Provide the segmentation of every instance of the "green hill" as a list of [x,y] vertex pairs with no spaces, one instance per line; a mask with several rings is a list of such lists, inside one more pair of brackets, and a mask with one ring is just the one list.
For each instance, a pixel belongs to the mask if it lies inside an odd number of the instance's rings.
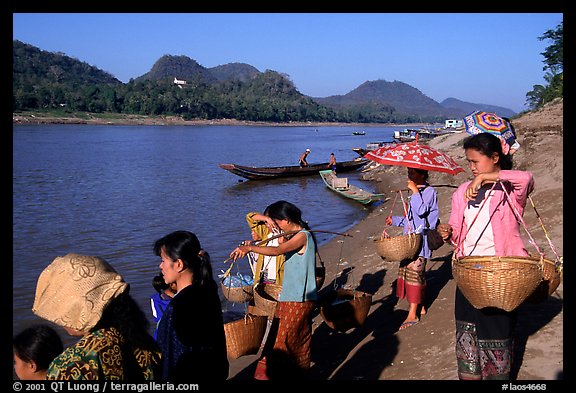
[[58,109],[68,111],[104,112],[146,115],[178,115],[186,119],[232,119],[256,121],[288,122],[293,121],[387,123],[426,122],[442,122],[449,117],[461,117],[467,113],[460,108],[448,108],[426,96],[416,88],[400,81],[388,82],[384,80],[368,81],[346,94],[322,98],[313,98],[301,94],[287,75],[271,70],[261,71],[246,63],[232,63],[206,68],[187,56],[164,55],[155,62],[149,72],[135,78],[124,84],[108,73],[81,61],[59,53],[48,52],[19,41],[13,41],[13,111]]

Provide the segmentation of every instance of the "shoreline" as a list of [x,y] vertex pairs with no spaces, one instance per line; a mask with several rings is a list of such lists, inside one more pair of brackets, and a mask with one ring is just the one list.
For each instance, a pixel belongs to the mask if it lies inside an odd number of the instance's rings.
[[[380,235],[385,225],[385,217],[391,213],[392,200],[373,207],[367,216],[347,230],[354,237],[334,238],[319,246],[319,252],[326,268],[326,280],[319,292],[320,297],[336,284],[372,294],[372,303],[364,324],[345,333],[336,332],[327,326],[318,310],[313,313],[312,356],[310,379],[323,381],[328,380],[368,381],[391,380],[398,381],[421,380],[458,380],[455,347],[454,299],[456,284],[452,276],[451,259],[453,248],[449,243],[434,251],[426,267],[427,282],[425,304],[428,311],[417,324],[405,330],[398,330],[408,311],[408,302],[396,298],[394,285],[398,272],[398,263],[384,260],[378,255],[374,242]],[[513,122],[517,131],[521,148],[514,156],[514,168],[533,172],[536,186],[531,196],[549,230],[549,234],[559,254],[563,255],[562,144],[557,141],[563,134],[562,118],[564,111],[560,108],[546,108],[542,113],[557,111],[554,115],[539,119],[541,126],[527,116]],[[547,300],[540,303],[525,302],[519,306],[512,380],[522,381],[564,379],[563,364],[563,281]],[[467,170],[455,176],[430,172],[430,184],[458,185],[471,177],[461,146],[466,133],[438,137],[430,142],[430,146],[443,150]],[[364,180],[375,181],[379,194],[406,186],[406,167],[381,167],[363,174]],[[252,380],[258,355],[248,355],[230,361],[230,380]],[[447,222],[450,214],[453,188],[436,186],[441,222]],[[539,245],[547,244],[534,211],[528,203],[524,216],[528,228],[534,228],[533,235]],[[385,227],[391,237],[401,233],[401,227]],[[543,151],[550,153],[544,159],[537,153]],[[532,251],[531,245],[524,239],[527,250]],[[392,214],[399,214],[398,202]]]
[[177,116],[158,116],[115,114],[96,114],[87,112],[81,117],[72,115],[68,116],[56,116],[48,115],[38,112],[24,112],[20,113],[13,113],[13,125],[18,124],[81,124],[104,125],[142,125],[165,126],[240,126],[291,127],[357,127],[361,128],[376,127],[414,127],[437,126],[441,124],[421,123],[409,123],[405,124],[383,123],[351,123],[329,122],[296,122],[282,123],[258,121],[248,121],[232,119],[217,119],[211,120],[203,119],[185,120]]

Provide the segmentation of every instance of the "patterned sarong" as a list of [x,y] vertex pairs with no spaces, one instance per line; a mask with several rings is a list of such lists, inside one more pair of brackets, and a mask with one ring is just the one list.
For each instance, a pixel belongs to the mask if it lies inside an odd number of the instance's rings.
[[275,335],[274,345],[271,349],[267,344],[263,350],[262,356],[257,365],[254,378],[259,380],[272,379],[283,379],[297,377],[305,377],[310,368],[311,358],[310,348],[312,333],[312,312],[316,306],[315,302],[308,301],[304,302],[278,302],[275,313],[273,325],[269,334],[271,338]]
[[455,307],[456,329],[456,354],[459,380],[509,380],[513,355],[513,332],[516,321],[516,311],[508,312],[494,308],[479,310],[473,307],[457,288]]
[[405,298],[409,303],[422,304],[424,299],[424,294],[426,286],[425,272],[426,262],[426,258],[420,257],[404,266],[399,267],[396,292],[397,297],[401,299]]

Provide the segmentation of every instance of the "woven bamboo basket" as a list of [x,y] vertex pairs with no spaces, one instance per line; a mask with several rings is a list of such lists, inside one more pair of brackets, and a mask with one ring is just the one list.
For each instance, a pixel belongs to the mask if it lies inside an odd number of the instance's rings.
[[538,303],[545,300],[554,293],[562,280],[563,276],[562,264],[557,268],[554,262],[545,258],[543,260],[543,279],[533,292],[528,298],[527,300],[533,303]]
[[422,240],[422,235],[415,233],[398,236],[386,237],[374,240],[375,242],[377,253],[384,259],[392,261],[414,260],[418,255],[420,251]]
[[223,295],[227,300],[236,303],[241,303],[249,301],[253,298],[253,286],[249,285],[240,287],[233,287],[225,285],[221,280],[221,287]]
[[243,319],[238,320],[224,324],[224,328],[226,340],[227,354],[230,359],[236,359],[242,356],[247,355],[256,354],[259,350],[261,344],[265,333],[267,322],[267,317],[247,314]]
[[258,310],[258,315],[266,315],[270,317],[274,316],[275,311],[278,299],[282,289],[281,285],[273,284],[264,284],[258,283],[254,289],[254,302],[255,306]]
[[452,273],[458,287],[466,298],[475,308],[480,309],[487,307],[495,307],[510,312],[516,308],[531,295],[542,280],[543,276],[542,262],[540,258],[516,256],[504,257],[500,256],[467,256],[459,259],[453,258],[452,263]]
[[320,308],[320,313],[326,324],[333,329],[341,332],[345,332],[352,328],[359,327],[363,325],[368,314],[372,301],[372,295],[367,293],[356,290],[344,289],[339,289],[330,292],[319,300]]

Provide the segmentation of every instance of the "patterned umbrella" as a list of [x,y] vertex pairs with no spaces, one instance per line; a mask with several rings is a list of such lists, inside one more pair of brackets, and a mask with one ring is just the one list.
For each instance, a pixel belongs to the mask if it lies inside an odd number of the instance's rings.
[[443,152],[426,145],[418,144],[416,140],[415,142],[397,144],[381,147],[366,154],[364,158],[386,165],[399,166],[404,166],[412,168],[448,173],[454,175],[465,170],[456,163],[453,159]]
[[493,113],[480,111],[475,111],[464,117],[464,122],[466,130],[468,133],[473,135],[481,133],[490,133],[495,135],[504,140],[511,147],[516,141],[516,136],[511,123],[507,120]]

